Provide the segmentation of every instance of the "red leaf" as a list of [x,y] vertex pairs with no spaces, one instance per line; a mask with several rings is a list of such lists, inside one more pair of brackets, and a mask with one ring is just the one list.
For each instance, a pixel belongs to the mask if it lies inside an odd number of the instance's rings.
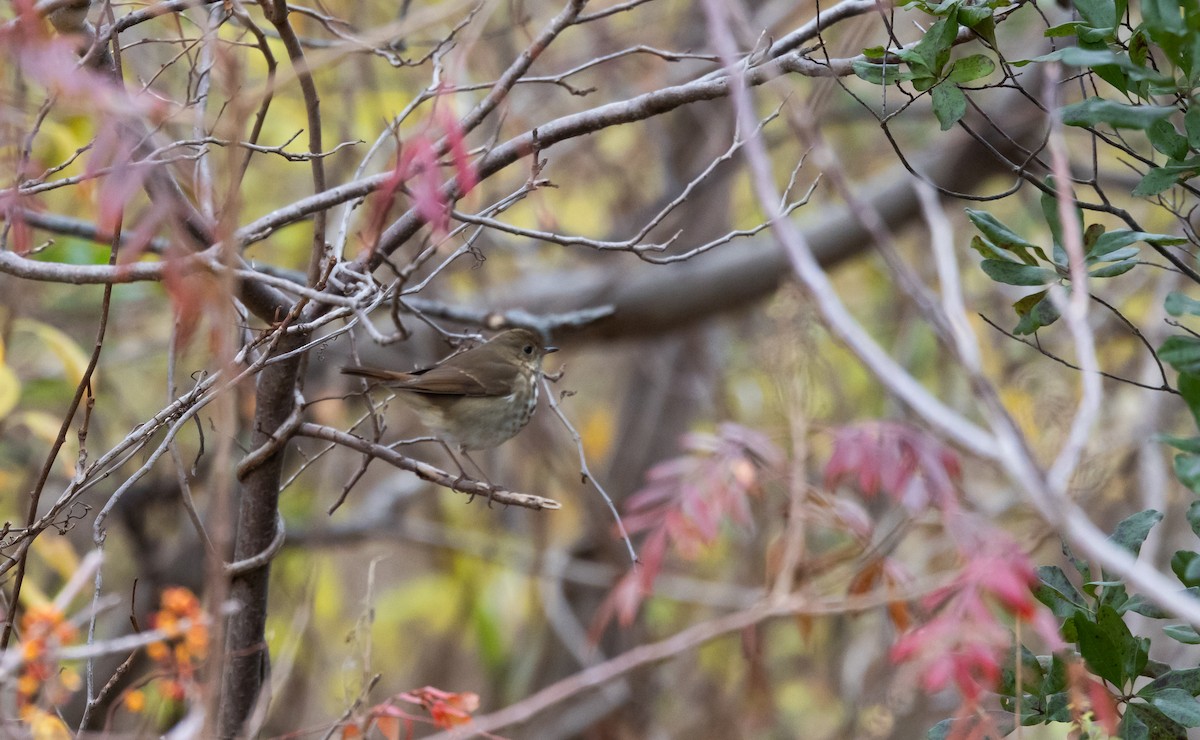
[[478,181],[476,170],[470,162],[465,141],[465,135],[459,121],[450,112],[447,106],[443,106],[439,109],[439,122],[446,136],[455,170],[460,197],[470,192],[476,185]]
[[1121,718],[1118,709],[1116,700],[1103,684],[1103,683],[1089,677],[1086,681],[1086,691],[1089,703],[1092,709],[1094,720],[1099,723],[1110,736],[1116,737]]
[[824,470],[825,487],[831,489],[852,480],[864,495],[872,496],[883,493],[916,514],[931,506],[946,511],[956,510],[961,472],[957,454],[934,437],[918,429],[895,422],[874,422],[855,426],[842,427],[835,434],[834,449]]

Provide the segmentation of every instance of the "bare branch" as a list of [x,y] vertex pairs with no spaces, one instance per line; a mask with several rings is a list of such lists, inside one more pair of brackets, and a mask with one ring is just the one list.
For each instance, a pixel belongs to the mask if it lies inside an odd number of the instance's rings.
[[296,430],[297,435],[330,441],[381,460],[400,469],[412,472],[422,479],[473,497],[482,495],[498,503],[537,510],[555,510],[561,508],[561,504],[555,500],[529,494],[513,492],[487,483],[457,477],[428,464],[402,455],[390,448],[327,426],[303,422]]

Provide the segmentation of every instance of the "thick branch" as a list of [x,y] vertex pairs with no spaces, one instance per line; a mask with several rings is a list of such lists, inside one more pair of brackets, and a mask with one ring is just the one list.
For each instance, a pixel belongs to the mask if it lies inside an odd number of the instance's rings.
[[[785,253],[775,239],[766,237],[709,252],[701,259],[666,265],[612,265],[532,279],[529,283],[517,284],[491,305],[501,308],[518,307],[537,313],[551,313],[611,304],[612,315],[584,327],[572,336],[577,339],[610,339],[661,334],[741,308],[768,296],[792,276]],[[942,135],[937,144],[914,160],[923,178],[949,191],[971,192],[987,179],[1007,171],[984,146],[960,130]],[[872,242],[856,213],[843,206],[803,225],[802,231],[820,264],[827,268],[861,254]],[[920,207],[911,179],[899,167],[874,179],[864,195],[891,231],[898,231],[921,215]],[[1036,131],[1041,121],[1029,108],[1005,110],[998,124],[1018,141]],[[1008,149],[998,135],[989,144]]]
[[[221,738],[231,738],[239,735],[264,686],[269,660],[265,639],[269,562],[239,574],[231,581],[229,595],[237,610],[229,619],[226,638],[226,658],[220,706],[219,731]],[[277,534],[279,485],[284,459],[283,451],[279,450],[250,471],[242,482],[233,561],[247,560],[269,550]],[[257,448],[272,443],[274,433],[284,425],[294,411],[295,389],[302,355],[292,354],[288,358],[267,366],[257,377],[255,426],[252,431],[251,446]],[[287,355],[305,343],[307,335],[284,335],[271,353],[274,358]]]

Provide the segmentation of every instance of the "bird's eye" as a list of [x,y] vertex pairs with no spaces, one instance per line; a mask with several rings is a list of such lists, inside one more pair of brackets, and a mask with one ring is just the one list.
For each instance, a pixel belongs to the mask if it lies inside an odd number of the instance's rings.
[[524,345],[523,350],[524,354],[529,355],[533,354],[534,349],[532,345]]

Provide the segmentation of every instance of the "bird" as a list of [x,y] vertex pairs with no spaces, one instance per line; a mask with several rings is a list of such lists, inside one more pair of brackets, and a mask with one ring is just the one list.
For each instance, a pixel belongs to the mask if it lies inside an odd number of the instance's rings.
[[482,344],[450,356],[430,367],[412,372],[403,372],[363,366],[344,366],[341,373],[376,381],[398,392],[398,396],[417,412],[425,426],[456,443],[463,452],[493,448],[515,436],[530,420],[538,402],[538,390],[543,358],[558,349],[545,343],[540,333],[524,328],[515,328],[504,331]]

